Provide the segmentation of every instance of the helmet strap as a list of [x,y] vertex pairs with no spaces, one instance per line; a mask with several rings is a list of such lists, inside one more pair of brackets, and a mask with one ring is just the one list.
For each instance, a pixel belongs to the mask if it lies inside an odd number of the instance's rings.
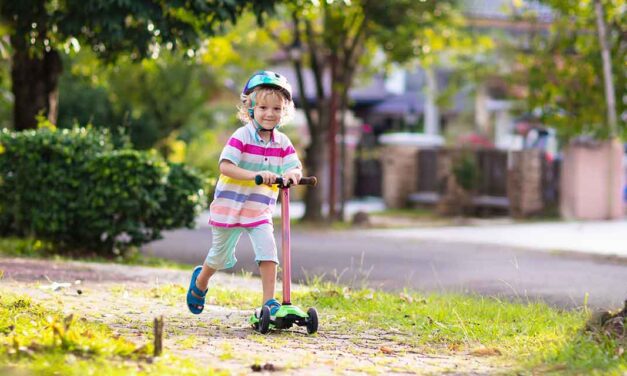
[[253,124],[254,124],[257,131],[262,132],[271,132],[278,127],[278,124],[276,125],[271,129],[267,129],[263,128],[253,117]]

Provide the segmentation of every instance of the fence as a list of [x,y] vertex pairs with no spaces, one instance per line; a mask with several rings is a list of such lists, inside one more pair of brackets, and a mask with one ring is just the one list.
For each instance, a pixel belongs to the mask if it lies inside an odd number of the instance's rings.
[[[454,148],[442,148],[440,149],[420,149],[415,151],[415,189],[407,195],[406,201],[413,204],[428,204],[437,205],[444,212],[454,212],[455,205],[465,205],[478,210],[506,210],[515,216],[524,216],[540,212],[558,201],[559,165],[546,159],[540,150],[527,150],[510,152],[492,149],[462,150]],[[472,161],[464,167],[470,170],[472,187],[464,191],[456,181],[455,171],[464,157]],[[395,196],[394,203],[402,202],[401,198]],[[389,172],[386,176],[395,176]],[[461,203],[460,198],[467,201]],[[389,164],[387,168],[394,168]],[[402,172],[395,174],[402,176]]]

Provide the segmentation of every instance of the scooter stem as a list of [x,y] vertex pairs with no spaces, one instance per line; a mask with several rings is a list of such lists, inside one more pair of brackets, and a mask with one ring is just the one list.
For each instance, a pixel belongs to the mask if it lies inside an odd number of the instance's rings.
[[283,286],[283,305],[291,305],[291,266],[290,243],[290,227],[289,204],[290,199],[289,192],[289,187],[284,188],[280,188],[281,196],[281,207],[282,229],[282,244],[283,274],[282,278]]

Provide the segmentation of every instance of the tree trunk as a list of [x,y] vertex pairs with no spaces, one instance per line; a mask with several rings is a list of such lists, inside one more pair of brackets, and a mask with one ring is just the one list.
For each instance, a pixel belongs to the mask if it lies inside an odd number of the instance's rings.
[[51,123],[56,124],[58,103],[58,81],[62,71],[62,63],[59,53],[53,49],[45,52],[40,56],[29,54],[28,48],[20,48],[20,42],[12,39],[14,50],[11,72],[14,98],[14,130],[20,130],[36,128],[37,124],[36,117],[40,113],[48,118]]
[[595,0],[595,9],[597,21],[598,34],[599,42],[601,46],[601,51],[603,67],[603,72],[605,93],[607,109],[607,117],[610,130],[610,135],[613,139],[617,133],[617,121],[615,92],[613,80],[612,65],[610,50],[607,39],[606,25],[604,18],[603,6],[600,0]]
[[[615,94],[613,79],[610,50],[607,41],[606,26],[604,18],[603,6],[600,0],[594,0],[597,21],[598,35],[599,41],[601,48],[601,54],[603,66],[603,71],[605,94],[607,109],[607,118],[609,129],[610,140],[614,141],[617,134],[617,120]],[[614,196],[612,193],[612,188],[614,185],[614,179],[616,178],[613,167],[615,162],[614,159],[614,153],[609,152],[609,170],[607,187],[608,187],[607,197],[609,210],[607,219],[611,219],[612,215],[611,210],[614,206]]]
[[305,165],[307,174],[316,176],[321,180],[316,188],[308,187],[305,196],[305,211],[303,220],[310,222],[321,222],[325,219],[322,214],[322,209],[324,194],[324,159],[328,152],[326,138],[328,137],[326,129],[320,125],[328,121],[328,112],[320,109],[327,109],[326,105],[318,106],[319,112],[316,121],[320,122],[317,127],[317,131],[311,132],[309,146],[307,147]]

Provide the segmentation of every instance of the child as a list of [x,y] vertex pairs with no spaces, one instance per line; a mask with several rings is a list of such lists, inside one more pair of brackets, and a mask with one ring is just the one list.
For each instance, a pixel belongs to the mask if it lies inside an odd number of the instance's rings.
[[[244,87],[241,96],[242,104],[239,108],[238,117],[245,125],[236,130],[223,149],[219,161],[220,176],[216,188],[213,202],[210,206],[210,221],[213,237],[212,246],[202,266],[197,266],[193,272],[187,297],[188,308],[196,315],[203,311],[209,278],[217,271],[233,267],[237,261],[233,252],[243,231],[248,234],[252,242],[262,281],[263,297],[262,304],[269,307],[273,317],[281,305],[274,297],[278,261],[276,244],[273,234],[272,216],[279,189],[271,185],[279,175],[297,185],[302,176],[301,164],[289,138],[277,129],[294,111],[291,88],[285,77],[270,71],[261,71],[252,75]],[[262,176],[264,184],[257,186],[254,181],[256,175]]]

